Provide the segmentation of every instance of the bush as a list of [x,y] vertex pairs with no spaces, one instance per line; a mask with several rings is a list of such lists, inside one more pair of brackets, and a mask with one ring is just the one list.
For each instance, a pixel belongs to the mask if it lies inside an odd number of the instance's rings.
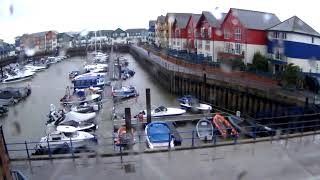
[[267,58],[265,57],[261,54],[259,53],[261,52],[256,52],[258,53],[255,53],[253,58],[252,65],[256,70],[260,71],[267,72],[269,71]]
[[290,63],[286,65],[285,64],[281,77],[282,84],[286,87],[295,87],[300,86],[303,81],[302,79],[302,75],[301,75],[299,66],[292,64],[294,63]]

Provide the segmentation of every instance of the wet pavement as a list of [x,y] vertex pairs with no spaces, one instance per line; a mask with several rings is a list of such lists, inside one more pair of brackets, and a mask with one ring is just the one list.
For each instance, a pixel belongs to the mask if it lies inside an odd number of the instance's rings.
[[203,180],[222,179],[239,179],[267,180],[272,179],[291,180],[320,179],[320,166],[319,159],[320,153],[318,150],[320,146],[320,135],[315,136],[309,136],[287,140],[279,140],[271,142],[264,142],[231,146],[225,146],[213,148],[167,152],[161,153],[144,154],[124,156],[121,161],[120,156],[104,158],[100,157],[93,158],[89,158],[84,155],[77,159],[70,159],[46,161],[20,161],[12,162],[11,167],[21,171],[30,179],[61,179],[65,180],[74,179],[82,180],[91,179],[139,179],[168,180],[172,179],[177,180],[189,180],[199,179]]

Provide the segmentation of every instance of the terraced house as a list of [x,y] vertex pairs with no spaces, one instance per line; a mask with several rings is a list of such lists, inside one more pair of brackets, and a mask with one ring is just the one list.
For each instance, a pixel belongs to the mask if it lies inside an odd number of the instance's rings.
[[320,34],[311,27],[306,23],[296,16],[294,16],[268,29],[268,35],[269,39],[268,48],[268,56],[273,68],[273,72],[281,71],[284,64],[291,63],[299,66],[303,72],[319,74],[320,72]]

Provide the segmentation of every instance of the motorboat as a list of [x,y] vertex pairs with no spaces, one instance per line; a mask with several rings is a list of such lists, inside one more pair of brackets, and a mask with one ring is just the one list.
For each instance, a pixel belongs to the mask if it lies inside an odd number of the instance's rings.
[[[152,110],[151,111],[151,116],[154,117],[172,116],[176,116],[181,115],[187,112],[186,111],[186,110],[178,108],[168,107],[162,106],[160,106]],[[144,110],[140,112],[142,113],[144,118],[146,118],[147,114],[147,112],[148,111]]]
[[80,75],[80,71],[71,71],[69,74],[69,78],[72,79],[79,75]]
[[70,151],[70,148],[73,148],[73,152],[74,151],[78,149],[86,147],[93,142],[96,143],[97,139],[91,134],[87,132],[80,131],[76,131],[76,128],[75,128],[71,126],[62,126],[57,130],[41,138],[40,142],[36,145],[34,154],[38,155],[43,154],[47,154],[50,148],[50,153],[54,154],[63,151],[63,152]]
[[18,70],[14,71],[11,71],[11,72],[7,74],[7,78],[3,79],[2,83],[11,83],[18,82],[26,80],[31,79],[35,73],[35,72],[28,70],[20,71],[22,70]]
[[11,101],[11,99],[13,99],[15,103],[20,101],[20,100],[24,99],[31,94],[31,88],[29,87],[6,87],[4,88],[0,88],[0,99],[3,100],[7,100]]
[[52,103],[50,106],[50,112],[49,112],[47,124],[51,124],[54,123],[54,125],[58,125],[61,123],[69,121],[84,122],[92,122],[95,117],[96,117],[96,113],[95,112],[89,113],[80,113],[71,111],[66,113],[62,110],[57,111],[54,105]]
[[85,122],[79,122],[72,120],[71,121],[67,121],[63,122],[56,126],[58,131],[61,128],[65,128],[66,126],[70,126],[75,128],[78,131],[93,131],[97,129],[98,127],[95,123]]
[[113,89],[112,87],[112,96],[115,98],[123,99],[133,97],[135,97],[139,95],[135,87],[131,86],[124,86],[119,89]]
[[99,71],[104,70],[106,73],[108,70],[108,65],[106,64],[90,64],[92,65],[88,65],[84,66],[84,71],[87,72],[91,72],[97,69],[101,70]]
[[75,77],[72,81],[73,84],[75,89],[81,89],[93,87],[98,87],[102,88],[111,84],[111,81],[107,81],[105,73],[88,73],[80,75],[79,75]]
[[249,137],[266,137],[275,135],[276,131],[276,130],[267,126],[262,125],[257,123],[251,122],[253,121],[246,120],[240,117],[232,115],[228,116],[228,118],[229,121],[236,130],[242,134],[243,134]]
[[94,93],[88,89],[75,89],[74,93],[72,94],[71,95],[69,87],[67,87],[66,92],[63,98],[60,99],[60,102],[65,105],[69,105],[76,104],[85,103],[96,102],[100,100],[101,100],[101,95]]
[[101,107],[102,106],[96,103],[82,103],[84,104],[76,105],[71,106],[71,111],[76,112],[83,113],[96,112],[100,110]]
[[227,138],[229,136],[239,136],[238,132],[224,117],[219,114],[216,114],[213,118],[213,122],[215,126],[218,130],[219,131],[223,138]]
[[146,141],[149,148],[152,149],[161,147],[172,148],[174,147],[174,139],[171,134],[170,128],[168,126],[166,122],[156,122],[156,121],[148,124],[145,128]]
[[207,141],[212,140],[213,136],[213,132],[214,130],[212,122],[211,122],[205,118],[200,120],[199,120],[196,126],[196,128],[197,134],[200,140]]
[[127,68],[122,70],[121,71],[121,75],[123,80],[125,80],[129,78],[134,76],[135,73],[136,72]]
[[136,140],[134,136],[135,132],[132,128],[131,131],[131,133],[127,133],[126,127],[121,127],[117,130],[116,139],[115,137],[114,141],[117,146],[125,146],[134,144]]
[[39,72],[44,70],[47,68],[45,66],[41,66],[31,65],[26,65],[25,64],[24,69],[34,72]]
[[184,96],[177,100],[180,102],[180,106],[185,109],[190,110],[194,112],[208,112],[212,111],[212,106],[203,103],[199,103],[198,99],[195,98],[189,95],[185,96]]

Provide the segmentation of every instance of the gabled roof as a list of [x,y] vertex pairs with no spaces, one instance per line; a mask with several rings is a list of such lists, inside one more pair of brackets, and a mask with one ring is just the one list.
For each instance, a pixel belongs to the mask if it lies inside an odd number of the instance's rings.
[[186,28],[187,25],[190,17],[192,15],[190,14],[180,14],[182,15],[177,15],[175,18],[175,22],[178,28]]
[[228,13],[221,13],[221,19],[218,20],[222,23],[224,20],[227,14]]
[[235,16],[236,16],[242,25],[249,29],[264,30],[274,26],[275,25],[280,23],[281,22],[277,16],[275,14],[271,13],[263,12],[248,10],[239,9],[231,8],[230,10],[234,17]]
[[[184,17],[188,17],[188,19],[191,15],[191,13],[167,13],[165,18],[165,22],[172,21],[172,23],[174,23],[176,19],[176,18],[180,18],[180,20],[186,18]],[[184,25],[184,20],[182,20],[182,21],[180,25]]]
[[206,19],[208,22],[209,26],[214,27],[218,27],[220,26],[220,22],[219,21],[212,13],[207,11],[203,11],[202,14]]
[[320,34],[306,23],[296,16],[294,16],[290,18],[268,29],[268,30],[275,31],[283,31],[300,33],[308,35],[319,36],[320,36]]
[[165,16],[161,15],[162,16],[158,16],[157,19],[157,23],[165,23]]
[[201,16],[201,14],[192,14],[193,22],[194,22],[193,24],[194,28],[197,24]]
[[149,27],[154,26],[155,26],[156,22],[155,20],[150,20],[149,23]]
[[115,33],[125,33],[127,32],[119,28],[117,28],[117,29],[112,32]]

